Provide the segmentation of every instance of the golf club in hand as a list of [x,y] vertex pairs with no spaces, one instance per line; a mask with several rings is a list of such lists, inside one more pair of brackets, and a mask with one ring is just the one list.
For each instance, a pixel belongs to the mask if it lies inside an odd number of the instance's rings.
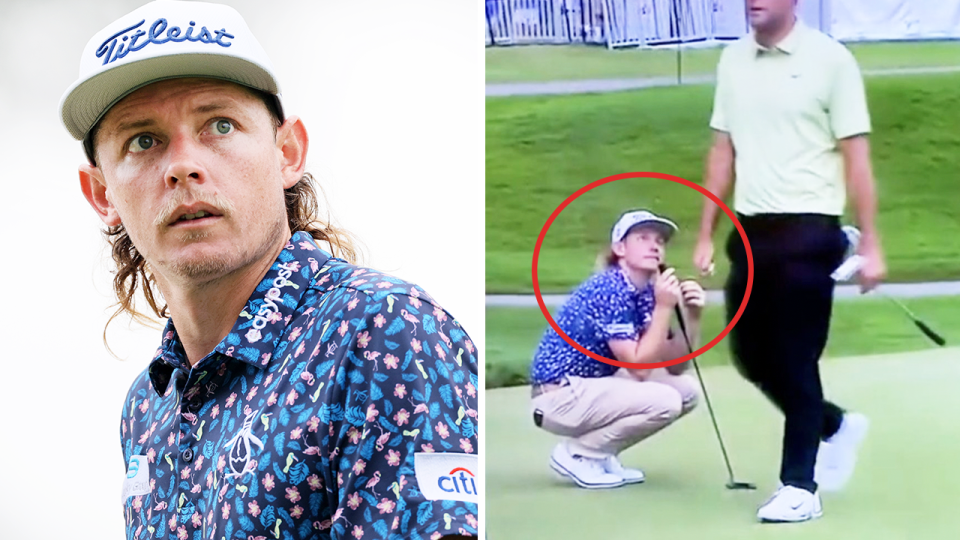
[[[848,243],[847,257],[831,276],[836,281],[847,281],[858,272],[863,263],[863,258],[855,253],[860,239],[860,231],[855,227],[849,225],[841,227]],[[902,309],[902,310],[920,331],[938,346],[945,346],[946,342],[944,338],[918,317],[901,302],[877,289],[878,294],[889,300]]]
[[[704,381],[695,357],[692,361],[701,387],[703,391],[704,399],[707,405],[709,414],[720,446],[728,473],[728,481],[725,488],[732,490],[756,490],[755,483],[736,481],[731,465],[706,388]],[[686,326],[681,307],[679,303],[675,307],[675,311],[678,321],[688,352],[692,354],[693,350],[686,330]],[[662,274],[667,268],[665,264],[660,264],[659,270]]]

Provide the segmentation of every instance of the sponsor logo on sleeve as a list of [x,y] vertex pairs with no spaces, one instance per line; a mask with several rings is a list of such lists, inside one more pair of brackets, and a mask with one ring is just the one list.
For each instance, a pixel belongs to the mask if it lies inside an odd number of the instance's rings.
[[135,455],[130,458],[128,463],[126,476],[123,483],[122,490],[122,503],[125,503],[128,498],[133,496],[150,494],[150,465],[146,456],[140,455]]
[[610,324],[605,327],[606,332],[610,334],[630,334],[634,333],[635,327],[632,323],[623,323],[621,324]]
[[453,500],[466,502],[479,503],[479,492],[481,488],[481,480],[478,474],[478,459],[476,455],[457,453],[415,453],[415,465],[416,477],[420,491],[427,500]]

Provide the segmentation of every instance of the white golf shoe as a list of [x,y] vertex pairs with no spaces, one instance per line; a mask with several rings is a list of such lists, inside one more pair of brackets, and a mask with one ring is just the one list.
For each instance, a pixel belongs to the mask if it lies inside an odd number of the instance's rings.
[[551,468],[559,474],[571,478],[578,486],[588,489],[599,489],[620,487],[626,483],[621,476],[607,472],[604,466],[605,460],[580,456],[571,455],[565,443],[560,443],[554,449],[551,455],[550,464]]
[[822,516],[822,508],[820,495],[792,486],[782,486],[775,493],[758,511],[757,518],[762,522],[780,523],[785,522],[800,522],[818,518]]
[[829,492],[842,489],[852,476],[856,463],[858,449],[868,430],[869,422],[864,415],[856,413],[849,413],[844,416],[840,429],[828,440],[821,442],[815,468],[815,481],[821,490]]
[[624,467],[617,456],[609,456],[603,463],[605,472],[616,475],[623,479],[624,483],[642,483],[645,479],[645,475],[641,470],[628,468]]

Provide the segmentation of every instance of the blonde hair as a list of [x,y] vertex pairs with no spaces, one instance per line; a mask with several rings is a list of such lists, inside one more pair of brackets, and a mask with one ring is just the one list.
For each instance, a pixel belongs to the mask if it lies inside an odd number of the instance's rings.
[[602,271],[619,264],[620,258],[613,250],[612,246],[610,246],[600,252],[596,258],[594,268],[597,272]]

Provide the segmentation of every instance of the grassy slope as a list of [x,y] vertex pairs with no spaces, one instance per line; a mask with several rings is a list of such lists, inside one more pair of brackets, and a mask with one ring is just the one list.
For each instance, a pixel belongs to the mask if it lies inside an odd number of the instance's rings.
[[[875,354],[925,349],[933,346],[914,326],[896,306],[883,299],[869,297],[861,299],[836,302],[830,338],[825,355],[829,357]],[[524,384],[532,355],[548,323],[538,308],[488,308],[486,320],[487,347],[485,380],[488,388]],[[904,300],[910,309],[942,335],[949,345],[960,344],[960,332],[956,329],[960,320],[960,297],[950,297]],[[725,327],[721,306],[708,306],[703,316],[702,343],[712,341]],[[697,360],[701,366],[723,365],[729,361],[728,341],[724,339]]]
[[[625,49],[610,51],[603,47],[585,46],[520,46],[514,47],[494,47],[486,49],[486,79],[488,83],[545,81],[602,78],[675,77],[677,73],[676,49]],[[849,44],[863,69],[876,69],[927,66],[960,66],[960,42],[954,41],[937,42],[871,43]],[[712,75],[721,49],[684,49],[681,54],[682,76]]]
[[[700,183],[709,134],[707,126],[712,100],[711,86],[691,86],[597,95],[496,99],[487,101],[486,190],[486,292],[532,292],[530,270],[534,245],[544,223],[559,204],[584,185],[610,175],[633,171],[653,171],[671,174]],[[872,152],[880,195],[880,224],[892,282],[960,278],[960,215],[956,201],[960,199],[960,184],[957,180],[956,161],[960,151],[960,98],[960,74],[869,78],[866,85],[873,118]],[[690,254],[704,197],[680,184],[655,179],[636,179],[607,184],[577,199],[557,218],[545,240],[540,259],[540,284],[543,292],[566,292],[589,273],[614,219],[625,208],[647,206],[674,219],[683,228],[667,255],[682,273],[690,271]],[[718,246],[733,225],[724,218],[715,240]],[[719,257],[718,276],[725,273],[725,259]],[[717,287],[719,278],[704,285]]]

